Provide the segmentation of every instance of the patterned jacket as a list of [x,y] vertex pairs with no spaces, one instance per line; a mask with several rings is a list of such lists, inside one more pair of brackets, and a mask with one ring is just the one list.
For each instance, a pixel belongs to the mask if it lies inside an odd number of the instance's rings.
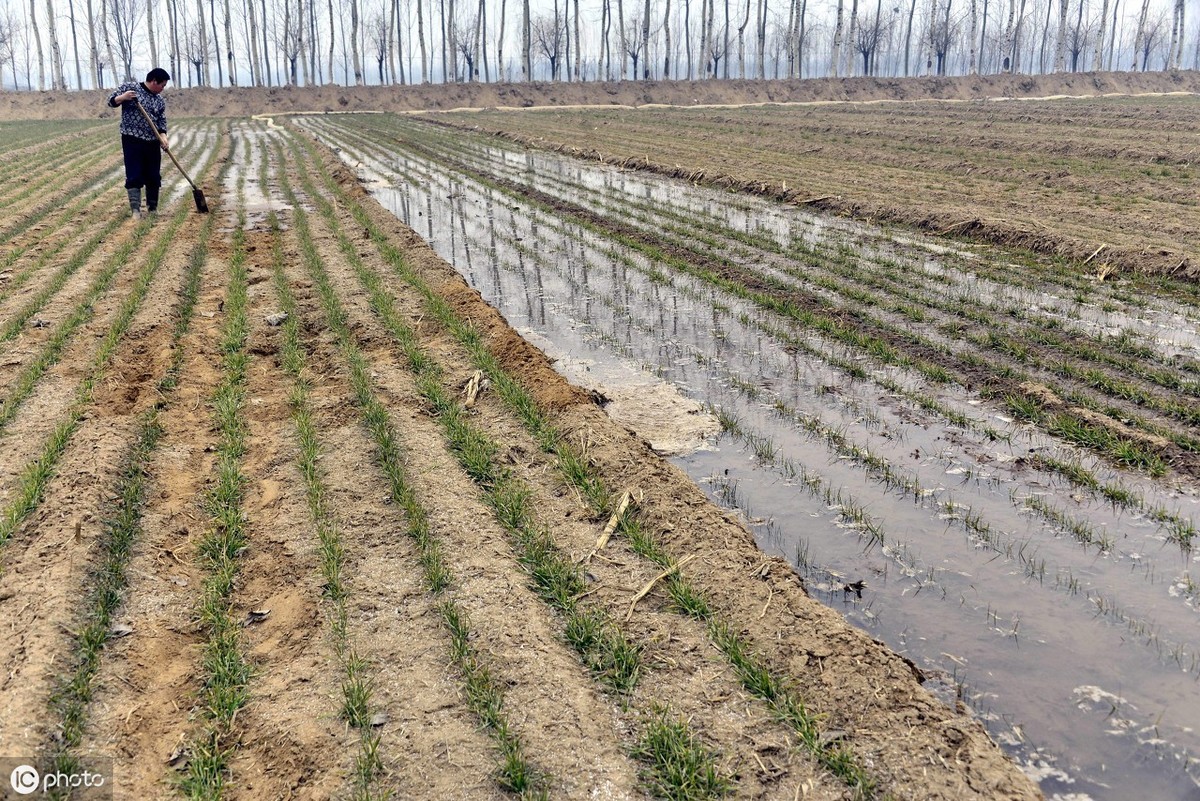
[[165,111],[166,107],[165,101],[162,97],[149,91],[143,83],[127,82],[118,87],[110,96],[108,100],[109,107],[122,107],[122,115],[119,129],[121,134],[152,141],[157,141],[158,137],[141,113],[134,102],[118,103],[114,101],[117,96],[129,90],[135,90],[141,105],[154,122],[159,132],[165,134],[167,130]]

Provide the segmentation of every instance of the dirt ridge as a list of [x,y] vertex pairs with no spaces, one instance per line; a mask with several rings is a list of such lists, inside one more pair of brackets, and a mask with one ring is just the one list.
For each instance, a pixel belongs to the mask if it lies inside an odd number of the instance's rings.
[[[171,117],[212,116],[244,117],[253,115],[308,112],[431,111],[479,108],[522,108],[580,106],[700,105],[941,100],[977,101],[992,98],[1030,98],[1179,92],[1200,94],[1200,72],[1193,70],[1173,72],[1110,72],[1039,75],[982,75],[951,77],[873,78],[869,77],[756,80],[478,83],[381,86],[239,87],[223,88],[171,86],[166,96]],[[88,90],[80,92],[0,91],[0,120],[29,119],[115,119],[118,113],[105,105],[111,90]]]

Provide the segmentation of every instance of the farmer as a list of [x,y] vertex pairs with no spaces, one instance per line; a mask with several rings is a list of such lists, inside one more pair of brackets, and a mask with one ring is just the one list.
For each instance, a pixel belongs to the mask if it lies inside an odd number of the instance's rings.
[[[107,100],[109,107],[122,107],[120,129],[126,176],[125,184],[132,214],[135,218],[141,217],[141,190],[145,186],[147,211],[156,215],[161,183],[161,150],[167,150],[165,100],[160,96],[170,78],[166,70],[156,67],[148,73],[144,82],[122,84]],[[154,123],[153,128],[138,107],[139,103]]]

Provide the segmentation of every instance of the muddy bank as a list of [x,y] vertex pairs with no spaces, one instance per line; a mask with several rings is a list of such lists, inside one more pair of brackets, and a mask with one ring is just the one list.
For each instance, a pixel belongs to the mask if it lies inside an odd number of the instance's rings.
[[[514,108],[580,105],[608,106],[738,104],[795,102],[947,99],[964,100],[1004,97],[1024,98],[1065,95],[1133,94],[1167,92],[1200,92],[1200,72],[1183,71],[1175,73],[1084,73],[1037,76],[1007,75],[952,77],[771,80],[609,82],[340,87],[334,86],[255,88],[186,88],[171,84],[167,94],[171,114],[179,116],[247,116],[265,113],[364,111],[371,110],[395,112],[465,108]],[[36,92],[0,92],[0,119],[78,119],[115,117],[116,112],[104,105],[109,91]]]

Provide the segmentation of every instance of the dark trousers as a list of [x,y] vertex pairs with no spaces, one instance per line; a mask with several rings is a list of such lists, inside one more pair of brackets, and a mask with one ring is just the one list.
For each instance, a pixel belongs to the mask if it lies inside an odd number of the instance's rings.
[[146,140],[127,135],[122,135],[122,145],[126,175],[125,189],[133,189],[145,186],[147,207],[152,210],[156,209],[161,185],[161,148],[158,140]]

